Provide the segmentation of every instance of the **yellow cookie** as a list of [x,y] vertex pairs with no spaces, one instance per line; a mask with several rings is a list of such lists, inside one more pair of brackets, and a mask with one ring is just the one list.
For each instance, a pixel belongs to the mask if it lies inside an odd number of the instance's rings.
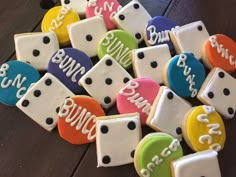
[[67,45],[70,43],[69,36],[67,29],[67,25],[71,24],[80,20],[80,19],[77,13],[69,7],[65,6],[56,6],[48,11],[45,15],[42,21],[41,26],[41,30],[44,32],[50,32],[48,31],[55,32],[55,35],[56,33],[60,45],[63,46]]
[[214,149],[212,150],[220,151],[224,146],[226,138],[226,134],[225,130],[224,123],[220,115],[216,112],[214,107],[205,105],[194,107],[185,115],[185,119],[183,127],[182,127],[184,138],[189,146],[195,151],[201,151],[209,149]]

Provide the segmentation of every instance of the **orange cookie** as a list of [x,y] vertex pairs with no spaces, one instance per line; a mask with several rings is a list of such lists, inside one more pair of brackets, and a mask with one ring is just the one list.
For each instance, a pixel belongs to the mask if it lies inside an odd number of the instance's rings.
[[94,99],[88,96],[77,96],[79,95],[71,97],[66,98],[58,114],[59,115],[58,124],[58,128],[60,136],[67,141],[73,144],[83,144],[87,143],[94,142],[96,137],[96,131],[95,118],[99,116],[105,116],[105,114],[99,103]]
[[224,35],[220,34],[216,34],[216,35],[211,36],[206,43],[203,53],[204,53],[203,62],[210,68],[216,67],[220,67],[221,68],[227,72],[232,72],[236,70],[236,43],[230,38]]

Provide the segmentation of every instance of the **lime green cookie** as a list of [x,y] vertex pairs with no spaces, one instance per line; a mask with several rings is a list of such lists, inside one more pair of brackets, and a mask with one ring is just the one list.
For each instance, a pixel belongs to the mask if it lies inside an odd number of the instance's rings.
[[183,153],[182,148],[178,140],[171,136],[167,134],[163,133],[153,133],[146,136],[142,139],[138,145],[136,150],[135,153],[134,161],[136,170],[141,177],[172,177],[171,172],[170,162],[179,158],[183,156]]
[[135,39],[134,38],[131,34],[125,31],[121,30],[111,30],[104,35],[100,41],[98,47],[98,56],[101,60],[106,54],[108,54],[114,58],[120,65],[126,69],[130,68],[132,64],[132,61],[130,53],[132,50],[137,48],[138,46]]

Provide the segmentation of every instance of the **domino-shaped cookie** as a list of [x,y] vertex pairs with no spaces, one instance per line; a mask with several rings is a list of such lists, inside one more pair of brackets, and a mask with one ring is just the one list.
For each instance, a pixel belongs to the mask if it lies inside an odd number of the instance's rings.
[[87,3],[87,0],[61,0],[61,5],[63,6],[67,6],[73,9],[80,15],[85,15]]

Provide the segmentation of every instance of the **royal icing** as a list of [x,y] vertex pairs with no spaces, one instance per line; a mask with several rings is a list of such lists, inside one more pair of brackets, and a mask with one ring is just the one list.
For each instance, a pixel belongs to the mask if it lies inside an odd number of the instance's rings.
[[133,50],[132,53],[132,59],[133,67],[136,77],[147,77],[152,79],[156,81],[161,84],[162,82],[163,84],[163,75],[164,67],[169,60],[171,59],[171,55],[168,47],[167,44],[163,44],[163,45],[148,47]]
[[88,2],[86,10],[86,17],[89,18],[96,16],[98,16],[102,15],[104,19],[104,21],[108,30],[111,30],[116,28],[116,26],[112,21],[113,16],[119,11],[122,7],[117,0],[88,0]]
[[172,90],[177,94],[182,97],[195,97],[197,94],[202,84],[205,79],[205,70],[203,65],[191,54],[187,53],[183,53],[183,54],[178,55],[171,59],[167,66],[166,73],[166,80],[164,80],[166,85],[169,85]]
[[[184,138],[186,138],[191,148],[195,151],[200,151],[204,150],[211,149],[218,151],[222,149],[223,149],[226,137],[225,129],[224,124],[220,115],[215,111],[213,111],[214,107],[213,107],[205,105],[201,106],[198,106],[193,108],[186,116],[184,131]],[[205,111],[209,108],[213,108],[211,112]]]
[[71,8],[76,11],[79,15],[84,15],[86,11],[87,1],[88,0],[61,0],[61,5],[63,6],[67,6]]
[[58,78],[61,82],[73,92],[76,93],[81,93],[85,90],[80,86],[79,81],[83,75],[91,69],[93,65],[91,59],[83,52],[77,49],[71,48],[65,48],[57,51],[51,58],[48,65],[48,72],[52,74]]
[[0,102],[4,103],[4,104],[12,106],[16,105],[17,101],[25,94],[30,86],[39,80],[40,76],[37,70],[28,64],[18,61],[10,61],[5,63],[0,66]]
[[104,57],[107,54],[114,58],[118,63],[126,69],[130,68],[132,64],[132,62],[130,54],[132,50],[137,48],[138,47],[136,42],[134,38],[127,32],[120,30],[114,30],[107,32],[100,41],[98,47],[98,55],[100,59]]
[[215,67],[219,67],[221,68],[227,72],[232,72],[236,70],[236,61],[235,63],[236,55],[236,45],[234,41],[228,37],[224,35],[220,34],[216,34],[216,35],[211,36],[206,43],[204,50],[205,55],[204,56],[204,60],[207,66],[208,66],[211,68]]
[[170,162],[183,156],[183,154],[181,146],[178,140],[167,134],[163,133],[151,133],[144,137],[139,143],[136,149],[135,154],[135,162],[134,162],[136,170],[141,177],[159,177],[163,176],[167,177],[171,177],[171,175]]
[[132,113],[134,114],[129,114],[117,115],[113,116],[99,117],[96,122],[96,130],[97,134],[96,137],[97,155],[98,167],[104,166],[103,167],[123,165],[134,162],[134,155],[135,149],[139,142],[141,138],[141,127],[138,113]]
[[73,144],[83,144],[87,143],[94,142],[96,137],[96,117],[99,116],[105,116],[105,114],[99,103],[94,99],[90,97],[86,96],[74,96],[72,97],[66,98],[58,114],[59,118],[58,119],[58,128],[60,136],[67,141]]
[[[141,122],[143,125],[146,124],[146,120],[149,114],[154,100],[158,92],[160,87],[158,83],[155,81],[151,79],[147,78],[138,78],[131,80],[125,84],[127,85],[122,88],[121,88],[118,95],[117,96],[117,108],[120,114],[138,112],[140,115]],[[147,88],[153,91],[147,92]]]
[[191,107],[190,103],[189,103],[180,97],[172,91],[172,90],[165,86],[161,86],[161,87],[156,98],[155,99],[146,123],[152,128],[157,131],[161,131],[169,134],[177,138],[181,139],[182,135],[182,128],[181,130],[183,120],[186,113]]
[[[135,0],[131,1],[123,7],[120,11],[115,14],[113,18],[115,22],[119,28],[129,32],[131,33],[138,43],[140,43],[143,39],[143,31],[146,25],[151,18],[150,14],[149,14],[139,1]],[[134,19],[138,19],[139,20],[134,20]]]
[[80,20],[80,19],[77,13],[73,10],[67,6],[57,6],[52,8],[51,8],[45,15],[42,21],[41,26],[41,30],[44,32],[55,32],[55,35],[56,33],[60,45],[63,46],[68,45],[70,42],[68,33],[67,29],[67,25],[71,24]]

